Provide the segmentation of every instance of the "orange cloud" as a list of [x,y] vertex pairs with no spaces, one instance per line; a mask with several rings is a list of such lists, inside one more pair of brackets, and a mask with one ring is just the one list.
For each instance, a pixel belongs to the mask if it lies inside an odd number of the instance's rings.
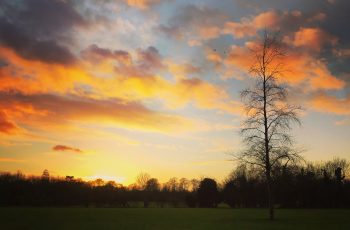
[[58,64],[50,64],[37,61],[23,59],[14,52],[8,48],[0,47],[0,58],[7,61],[9,65],[0,68],[0,91],[14,90],[29,94],[34,93],[44,93],[48,92],[65,93],[69,91],[73,91],[77,83],[89,82],[91,80],[91,76],[87,73],[75,66],[66,67]]
[[108,49],[99,47],[95,44],[92,44],[86,49],[81,52],[81,54],[83,58],[95,64],[103,61],[107,59],[113,59],[119,62],[126,64],[131,64],[131,55],[127,52],[122,50],[118,50],[112,51]]
[[8,117],[5,112],[4,112],[0,110],[0,131],[1,133],[10,134],[14,134],[18,132],[19,130],[18,126],[14,123],[12,121],[8,120]]
[[283,75],[283,80],[290,84],[295,85],[305,84],[309,86],[309,89],[314,90],[323,89],[327,90],[332,89],[341,89],[345,86],[345,82],[339,79],[330,72],[327,67],[326,63],[306,53],[300,53],[291,51],[282,61],[284,65],[284,69],[287,71]]
[[169,61],[166,62],[167,68],[168,71],[175,76],[176,79],[185,78],[188,76],[188,75],[201,73],[201,68],[193,65],[189,63],[175,63],[169,60]]
[[194,101],[199,108],[206,109],[215,109],[229,113],[234,114],[240,114],[242,108],[240,103],[229,99],[228,94],[223,90],[212,85],[197,78],[191,79],[182,79],[177,85],[176,90],[174,95],[178,98],[177,102],[179,103],[183,102],[184,103],[190,100]]
[[253,24],[255,28],[259,29],[264,28],[272,28],[277,27],[280,19],[280,16],[274,11],[266,11],[268,12],[264,12],[258,15],[252,20],[252,24]]
[[315,96],[311,99],[310,104],[313,109],[320,112],[331,113],[333,113],[339,115],[350,115],[350,98],[349,96],[345,98],[339,98],[322,93]]
[[201,39],[210,39],[218,37],[220,35],[221,31],[220,27],[216,26],[205,26],[203,27],[199,27],[198,30],[198,34]]
[[57,151],[70,151],[78,153],[82,153],[84,152],[80,149],[64,145],[56,145],[52,147],[52,150]]
[[[72,125],[84,122],[104,124],[104,123],[111,124],[124,128],[164,132],[173,132],[182,131],[187,128],[192,126],[192,122],[179,116],[153,111],[136,102],[129,102],[118,99],[109,99],[101,100],[84,98],[60,96],[45,94],[26,95],[18,94],[2,94],[0,96],[1,100],[0,104],[0,108],[10,111],[18,124],[24,124],[27,126],[50,127],[50,125]],[[45,115],[38,116],[38,114],[33,113],[29,114],[24,112],[20,113],[17,109],[20,105],[25,106],[32,106],[35,111],[46,111]]]
[[295,32],[293,40],[291,41],[294,46],[299,47],[305,47],[311,49],[315,51],[320,51],[325,44],[329,44],[334,45],[337,43],[338,39],[334,36],[333,36],[318,28],[306,28],[302,27],[296,32]]
[[221,55],[211,49],[208,49],[206,52],[206,59],[214,63],[219,64],[222,60],[222,59]]
[[223,32],[225,34],[230,34],[235,37],[238,38],[242,38],[248,36],[254,36],[256,33],[256,28],[254,27],[249,19],[242,19],[241,22],[226,22],[224,27]]
[[240,22],[226,22],[224,28],[222,32],[225,34],[230,34],[235,37],[237,38],[241,38],[249,36],[253,36],[256,35],[257,30],[267,28],[276,28],[279,22],[280,18],[278,14],[274,11],[268,11],[260,14],[254,17],[247,18],[247,17],[242,18]]
[[[0,50],[0,57],[9,64],[0,68],[0,91],[17,91],[26,94],[43,94],[47,93],[66,94],[73,94],[88,97],[119,97],[132,100],[141,98],[144,92],[137,87],[138,82],[133,79],[138,77],[151,76],[144,78],[145,83],[152,83],[151,73],[146,72],[153,69],[152,64],[161,65],[160,61],[154,52],[149,53],[140,51],[138,55],[144,59],[137,59],[139,66],[135,66],[123,63],[116,69],[113,62],[111,62],[109,58],[105,58],[98,62],[91,63],[90,62],[82,62],[75,66],[65,66],[43,63],[38,61],[26,60],[18,56],[12,50],[2,47]],[[132,90],[136,94],[141,96],[134,98],[126,98],[133,94]],[[143,68],[148,69],[143,72]],[[150,56],[150,60],[146,59]]]
[[147,9],[151,6],[160,2],[160,0],[126,0],[126,3],[130,6],[135,7],[141,9]]
[[247,42],[245,47],[244,47],[233,45],[230,49],[227,57],[225,61],[225,63],[230,65],[234,65],[242,69],[247,70],[254,64],[254,60],[252,54],[248,48]]

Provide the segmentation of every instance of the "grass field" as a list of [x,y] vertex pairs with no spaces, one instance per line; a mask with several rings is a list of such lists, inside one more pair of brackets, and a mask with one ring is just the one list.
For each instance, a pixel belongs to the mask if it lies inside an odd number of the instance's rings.
[[174,208],[151,208],[147,209],[139,208],[120,209],[116,208],[0,208],[0,229],[98,229],[201,229],[297,229],[350,229],[350,210],[276,210],[277,220],[271,222],[266,219],[267,215],[267,211],[263,209],[196,209]]

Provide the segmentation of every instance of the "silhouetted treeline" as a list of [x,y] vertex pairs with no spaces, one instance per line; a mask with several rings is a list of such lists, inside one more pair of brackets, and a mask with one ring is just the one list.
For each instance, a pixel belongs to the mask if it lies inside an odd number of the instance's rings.
[[[52,178],[46,169],[41,177],[27,176],[20,173],[0,173],[0,206],[81,206],[104,207],[186,207],[217,207],[219,203],[225,203],[232,207],[267,207],[266,185],[263,177],[257,168],[245,165],[239,165],[222,184],[218,185],[216,181],[210,178],[188,180],[184,178],[179,179],[173,178],[161,185],[156,178],[150,178],[146,173],[139,176],[136,183],[126,187],[113,181],[105,182],[101,179],[90,182],[86,182],[71,176],[64,178]],[[287,166],[283,164],[273,169],[275,203],[281,208],[336,208],[350,207],[350,181],[344,177],[350,165],[344,160],[337,159],[321,164],[312,164]]]
[[[19,172],[15,174],[7,173],[0,173],[0,206],[82,206],[105,207],[126,207],[141,206],[148,207],[152,204],[153,206],[160,207],[170,206],[173,207],[182,207],[186,206],[186,198],[197,191],[196,187],[198,184],[197,180],[189,181],[183,178],[179,180],[173,178],[161,186],[155,178],[152,178],[147,181],[147,185],[143,188],[135,184],[125,187],[112,181],[104,182],[101,178],[94,181],[88,182],[68,176],[65,178],[58,178],[50,177],[46,170],[41,177],[32,176],[28,177]],[[190,187],[190,183],[194,191],[189,191]],[[184,188],[184,183],[188,184]],[[197,200],[193,206],[196,206]]]
[[[287,208],[335,208],[350,207],[350,181],[345,176],[349,168],[349,164],[346,160],[337,159],[320,164],[315,164],[309,163],[303,166],[298,165],[288,166],[281,165],[274,168],[273,173],[273,191],[275,199],[275,204],[280,207]],[[232,207],[267,207],[266,183],[264,183],[264,178],[257,168],[245,165],[241,165],[235,169],[224,183],[223,188],[221,193],[223,201]]]

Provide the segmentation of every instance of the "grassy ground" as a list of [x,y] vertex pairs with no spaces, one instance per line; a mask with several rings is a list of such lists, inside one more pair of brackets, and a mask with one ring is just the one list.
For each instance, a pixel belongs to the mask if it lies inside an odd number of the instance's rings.
[[116,208],[0,208],[0,229],[100,229],[197,229],[267,229],[333,229],[350,229],[350,210],[276,210],[276,214],[277,220],[272,222],[267,219],[267,211],[262,209],[194,209],[172,208],[151,208],[147,209],[139,208],[120,209]]

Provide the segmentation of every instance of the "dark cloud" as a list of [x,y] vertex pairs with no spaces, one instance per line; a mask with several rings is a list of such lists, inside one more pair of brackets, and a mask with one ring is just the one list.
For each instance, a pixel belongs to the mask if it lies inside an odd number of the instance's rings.
[[235,2],[244,7],[252,8],[256,11],[260,12],[270,10],[272,6],[275,10],[282,11],[290,11],[298,10],[302,13],[302,17],[287,18],[283,25],[285,25],[287,29],[291,27],[292,28],[294,27],[293,23],[299,26],[303,25],[299,22],[306,22],[302,19],[310,18],[320,13],[324,13],[326,17],[325,20],[319,21],[313,25],[321,27],[330,33],[335,35],[347,42],[350,38],[350,33],[348,20],[349,16],[350,6],[350,1],[346,0],[333,0],[335,1],[319,0],[306,1],[304,0],[287,0],[283,1],[277,0],[267,0],[263,1],[257,0],[235,0]]
[[183,71],[187,74],[194,74],[201,73],[202,71],[200,67],[195,66],[190,63],[185,63],[182,65]]
[[78,153],[83,153],[83,151],[81,149],[68,146],[64,145],[56,145],[52,147],[52,150],[57,151],[70,151]]
[[311,10],[315,9],[315,6],[320,7],[326,7],[330,5],[330,3],[326,0],[313,0],[309,1],[301,0],[283,0],[285,1],[277,0],[263,0],[265,1],[257,0],[233,0],[238,6],[239,8],[243,8],[242,10],[246,10],[244,8],[252,10],[257,11],[263,11],[270,10],[271,8],[283,10],[293,10],[302,8],[304,10]]
[[[8,66],[8,65],[7,61],[6,61],[2,59],[0,59],[0,68]],[[1,73],[0,76],[1,78]]]
[[155,47],[151,46],[144,50],[140,48],[137,52],[138,58],[137,68],[147,72],[151,72],[155,70],[160,69],[163,67],[162,59],[160,54],[158,50]]
[[159,26],[155,28],[155,30],[160,32],[163,33],[171,38],[180,39],[183,37],[183,34],[182,34],[180,29],[179,26],[173,25],[159,25]]
[[82,57],[92,62],[99,62],[105,59],[114,59],[118,61],[125,62],[130,62],[131,58],[130,54],[126,51],[122,50],[115,50],[113,51],[109,49],[105,48],[98,47],[96,44],[92,44],[86,49],[81,52]]
[[348,46],[350,46],[350,30],[349,19],[350,5],[350,1],[344,0],[337,0],[334,4],[330,4],[327,8],[323,9],[327,16],[327,20],[325,20],[322,26],[330,33],[333,34],[339,38],[339,42],[342,43],[347,43]]
[[164,68],[162,57],[159,52],[155,47],[151,46],[145,49],[136,49],[136,56],[133,58],[129,52],[122,50],[113,50],[106,48],[102,48],[95,44],[93,44],[81,52],[81,56],[85,59],[93,63],[100,62],[107,59],[112,59],[116,60],[115,67],[116,72],[126,77],[133,76],[133,77],[146,76],[152,76],[155,72]]
[[115,71],[122,76],[127,77],[153,77],[156,72],[165,68],[165,66],[163,63],[162,57],[159,52],[155,47],[151,46],[146,49],[137,49],[136,53],[136,57],[128,63],[120,63],[115,66]]
[[205,7],[201,7],[194,5],[186,5],[186,6],[181,9],[183,10],[178,11],[178,14],[174,15],[169,22],[170,24],[181,25],[195,26],[198,25],[210,25],[215,24],[222,20],[226,18],[226,16],[220,11],[216,9]]
[[71,51],[67,48],[66,43],[72,43],[73,39],[69,34],[74,26],[86,26],[87,22],[77,12],[74,7],[73,1],[54,0],[50,1],[42,0],[30,0],[20,1],[4,0],[0,2],[0,42],[5,45],[13,49],[20,55],[25,58],[39,60],[44,62],[66,64],[74,62],[75,58]]
[[164,33],[170,37],[178,39],[186,36],[191,35],[197,36],[198,35],[206,37],[212,37],[205,32],[210,28],[221,26],[227,17],[223,12],[217,9],[210,8],[206,7],[200,7],[195,5],[189,4],[177,10],[175,14],[169,19],[167,24],[162,24],[155,29]]
[[19,55],[27,59],[33,59],[42,61],[50,63],[54,63],[69,64],[75,61],[75,58],[68,48],[58,44],[55,40],[51,40],[41,41],[26,34],[14,25],[7,23],[2,23],[0,26],[1,42],[5,45],[10,47],[16,51]]
[[[349,19],[350,5],[350,1],[344,0],[337,0],[333,4],[329,4],[327,8],[326,6],[323,10],[327,16],[326,20],[319,26],[325,30],[338,38],[338,44],[334,49],[341,53],[343,49],[344,50],[350,49],[350,28]],[[350,80],[349,76],[350,72],[350,56],[339,56],[334,54],[336,53],[331,50],[327,50],[323,53],[323,57],[329,62],[329,67],[333,73],[337,74],[341,79],[347,82],[347,88],[350,89]]]

